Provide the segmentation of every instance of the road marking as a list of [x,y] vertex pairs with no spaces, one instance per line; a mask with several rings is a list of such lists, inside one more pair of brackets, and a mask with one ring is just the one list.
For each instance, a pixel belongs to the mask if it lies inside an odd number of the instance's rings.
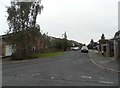
[[91,79],[93,77],[87,76],[80,76],[83,78],[87,78]]
[[56,77],[51,77],[51,79],[54,79]]
[[38,76],[41,74],[37,73],[36,74],[32,74],[31,77]]
[[89,55],[89,56],[92,62],[96,65],[104,69],[112,71],[117,72],[119,73],[120,71],[113,69],[106,67],[105,67],[101,65],[96,63],[92,58],[90,54]]
[[101,77],[98,79],[102,80],[105,78]]
[[17,74],[16,77],[23,77],[25,76],[21,74]]
[[111,61],[100,61],[100,63],[109,63]]
[[73,76],[68,76],[70,78]]
[[113,82],[105,81],[99,81],[99,83],[108,84],[113,84]]

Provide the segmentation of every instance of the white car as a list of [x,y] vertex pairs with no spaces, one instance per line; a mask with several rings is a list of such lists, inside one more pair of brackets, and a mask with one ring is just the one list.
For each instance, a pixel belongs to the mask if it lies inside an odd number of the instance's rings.
[[79,47],[71,47],[71,50],[75,50],[75,51],[79,50]]
[[82,52],[88,53],[88,49],[87,46],[82,46],[81,51]]

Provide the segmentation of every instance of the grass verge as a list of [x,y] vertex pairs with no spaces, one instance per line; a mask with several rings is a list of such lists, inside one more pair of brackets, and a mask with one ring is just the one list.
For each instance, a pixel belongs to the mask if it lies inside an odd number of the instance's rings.
[[29,56],[30,59],[37,58],[41,58],[48,57],[46,58],[51,57],[59,56],[65,53],[63,52],[49,52],[51,53],[47,53],[35,54],[31,56]]

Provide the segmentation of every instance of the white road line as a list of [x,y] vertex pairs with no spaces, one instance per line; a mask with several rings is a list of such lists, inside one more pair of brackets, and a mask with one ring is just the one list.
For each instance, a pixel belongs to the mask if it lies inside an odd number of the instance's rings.
[[99,83],[108,84],[113,84],[113,82],[105,81],[99,81]]
[[51,79],[54,79],[56,77],[51,77]]
[[91,79],[93,77],[87,76],[80,76],[83,78],[87,78]]
[[105,67],[101,65],[96,63],[92,58],[90,54],[89,55],[89,56],[92,62],[96,65],[104,69],[112,71],[117,72],[119,73],[120,71],[113,69],[106,67]]

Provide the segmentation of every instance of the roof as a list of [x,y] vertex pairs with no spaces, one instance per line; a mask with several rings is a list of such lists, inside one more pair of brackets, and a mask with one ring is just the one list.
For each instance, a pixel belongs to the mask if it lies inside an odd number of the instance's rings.
[[120,29],[117,33],[116,31],[114,38],[116,38],[120,37]]

